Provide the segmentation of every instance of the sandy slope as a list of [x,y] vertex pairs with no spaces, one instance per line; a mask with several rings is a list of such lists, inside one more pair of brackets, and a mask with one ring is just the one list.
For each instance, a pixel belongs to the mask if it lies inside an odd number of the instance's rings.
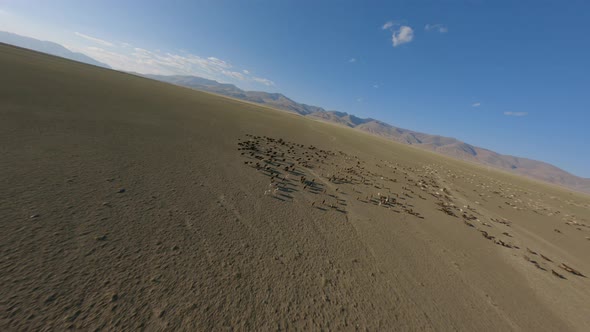
[[316,329],[353,330],[590,330],[590,280],[573,272],[590,275],[590,197],[456,161],[359,132],[236,101],[0,45],[0,189],[0,330],[122,329],[217,330],[232,327],[239,330]]

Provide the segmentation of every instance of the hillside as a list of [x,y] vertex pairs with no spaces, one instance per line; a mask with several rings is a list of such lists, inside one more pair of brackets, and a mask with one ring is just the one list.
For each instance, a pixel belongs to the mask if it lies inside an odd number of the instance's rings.
[[478,163],[550,183],[567,187],[574,190],[590,193],[590,179],[579,177],[565,171],[547,163],[530,159],[501,154],[457,140],[453,138],[427,134],[396,127],[378,120],[368,118],[364,119],[344,112],[328,111],[320,107],[299,103],[279,93],[270,93],[258,91],[245,91],[232,84],[223,84],[216,81],[190,76],[141,75],[157,80],[253,102],[291,112],[304,116],[345,126],[356,129],[399,142],[430,150],[455,158]]
[[[349,127],[399,142],[434,151],[455,158],[477,163],[496,168],[586,193],[590,193],[590,179],[579,177],[547,163],[530,159],[500,154],[493,151],[466,143],[453,138],[427,134],[396,127],[386,123],[370,118],[365,119],[343,112],[325,110],[320,107],[299,103],[279,93],[270,93],[259,91],[245,91],[232,84],[226,84],[200,77],[176,75],[146,75],[134,73],[142,76],[161,81],[200,90],[219,94],[291,112],[304,116]],[[4,43],[30,49],[57,56],[106,68],[110,67],[83,54],[72,52],[57,43],[49,42],[0,31],[0,43]]]
[[[590,331],[590,262],[587,256],[590,234],[590,196],[416,149],[366,133],[254,104],[0,44],[0,139],[2,143],[0,175],[0,331],[118,331],[321,330],[406,331]],[[442,137],[427,141],[429,145],[449,145]],[[408,140],[425,138],[404,132]]]

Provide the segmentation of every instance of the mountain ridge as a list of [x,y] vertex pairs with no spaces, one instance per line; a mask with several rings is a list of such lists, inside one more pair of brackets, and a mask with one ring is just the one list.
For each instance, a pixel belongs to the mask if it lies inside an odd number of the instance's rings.
[[84,54],[71,51],[65,47],[57,43],[41,40],[12,33],[4,31],[0,31],[0,43],[4,43],[52,55],[57,56],[76,61],[109,69],[113,69],[108,65],[98,61]]
[[220,83],[216,81],[195,76],[139,74],[133,73],[144,77],[164,82],[252,102],[295,113],[307,117],[349,127],[405,144],[422,148],[455,158],[480,164],[538,180],[565,187],[578,191],[590,193],[590,179],[577,176],[548,163],[527,158],[501,154],[485,148],[475,146],[455,138],[428,134],[397,127],[376,119],[368,118],[360,118],[354,115],[343,112],[325,109],[321,107],[299,103],[280,93],[270,93],[259,91],[249,91],[243,90],[232,84]]

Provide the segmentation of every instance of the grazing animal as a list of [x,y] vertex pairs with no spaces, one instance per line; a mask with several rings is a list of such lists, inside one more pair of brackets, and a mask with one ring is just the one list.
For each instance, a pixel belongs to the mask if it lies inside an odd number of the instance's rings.
[[565,277],[552,269],[552,271],[551,269],[553,275],[557,277],[562,279],[566,279]]
[[559,265],[559,267],[575,275],[583,277],[587,277],[579,271],[563,263]]
[[550,262],[554,262],[552,260],[542,254],[539,254],[542,258]]

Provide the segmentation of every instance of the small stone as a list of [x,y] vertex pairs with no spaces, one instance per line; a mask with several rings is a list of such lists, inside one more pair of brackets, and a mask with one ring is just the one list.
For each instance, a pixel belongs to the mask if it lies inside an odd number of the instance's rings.
[[123,193],[127,190],[124,188],[122,188],[118,190],[118,193]]
[[56,297],[57,297],[55,293],[46,298],[45,303],[46,304],[50,303],[51,302],[55,301]]
[[101,235],[103,236],[99,236],[95,238],[97,241],[105,241],[107,239],[107,235]]
[[41,216],[38,214],[34,214],[30,216],[31,219],[35,219]]

